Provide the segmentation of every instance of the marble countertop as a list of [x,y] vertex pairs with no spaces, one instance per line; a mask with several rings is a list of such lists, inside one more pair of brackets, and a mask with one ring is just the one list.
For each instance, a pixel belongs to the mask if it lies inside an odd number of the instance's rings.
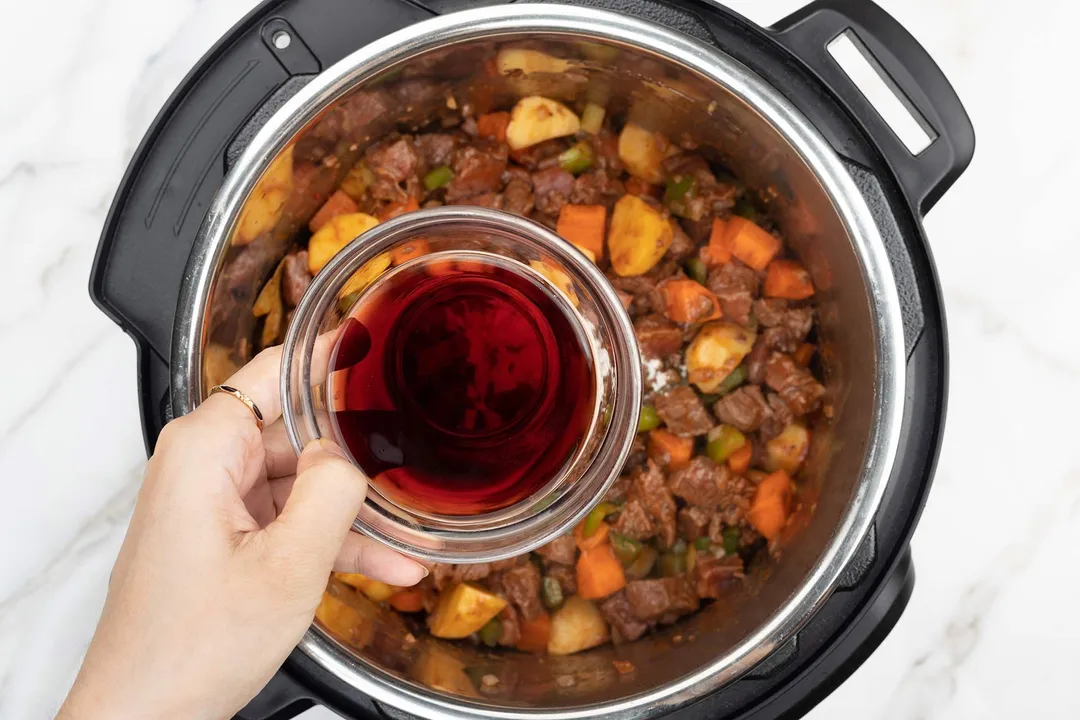
[[[1080,19],[1080,6],[1067,0],[1031,0],[1024,13],[1046,23],[1044,29],[1019,28],[1014,8],[1000,0],[882,0],[883,4],[924,43],[955,85],[975,122],[980,146],[969,170],[926,220],[948,311],[952,366],[948,424],[935,485],[912,545],[918,576],[915,593],[898,626],[858,672],[809,715],[813,718],[886,718],[890,720],[1080,717],[1080,694],[1075,692],[1076,607],[1080,602],[1080,445],[1071,434],[1080,395],[1080,338],[1064,314],[1076,296],[1080,227],[1067,213],[1080,186],[1080,143],[1064,69],[1075,66],[1074,41],[1064,30]],[[254,0],[64,0],[20,4],[8,16],[0,56],[6,72],[0,101],[0,239],[7,271],[0,292],[0,483],[5,499],[0,524],[0,718],[51,718],[73,678],[103,602],[108,573],[121,541],[145,461],[137,403],[134,346],[89,300],[86,283],[102,223],[122,173],[141,136],[167,96],[198,57],[254,4]],[[766,25],[803,4],[797,0],[733,0],[728,5]],[[317,708],[305,720],[333,717]]]

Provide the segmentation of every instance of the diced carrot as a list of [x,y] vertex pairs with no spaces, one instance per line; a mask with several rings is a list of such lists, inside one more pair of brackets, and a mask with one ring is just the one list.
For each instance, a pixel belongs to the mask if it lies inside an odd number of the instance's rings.
[[729,456],[728,463],[730,470],[735,473],[742,475],[748,471],[752,457],[752,445],[751,441],[747,440],[744,445]]
[[396,610],[400,612],[417,612],[423,610],[423,595],[422,591],[416,588],[407,588],[394,593],[389,600],[389,604]]
[[801,343],[793,354],[793,358],[797,364],[804,367],[807,366],[812,359],[815,352],[815,346],[810,343]]
[[477,119],[477,131],[479,136],[494,139],[500,143],[505,142],[506,136],[506,130],[509,124],[511,117],[509,112],[493,112],[480,115]]
[[405,244],[398,247],[391,251],[391,259],[394,266],[400,265],[412,259],[428,254],[431,248],[425,239],[415,239]]
[[778,470],[764,478],[759,484],[747,516],[750,524],[767,539],[772,540],[780,533],[787,521],[788,510],[792,495],[792,480],[786,471]]
[[694,323],[721,318],[720,304],[717,298],[710,290],[694,280],[686,279],[668,279],[659,285],[665,303],[666,313],[671,320],[683,323]]
[[780,250],[782,246],[780,241],[755,223],[745,218],[738,216],[734,216],[727,221],[725,240],[730,247],[733,255],[747,265],[759,271],[764,270]]
[[813,296],[815,291],[809,272],[801,265],[795,261],[784,259],[775,259],[768,266],[763,286],[763,292],[765,296],[793,300],[802,300]]
[[593,600],[604,598],[623,588],[626,584],[626,579],[621,562],[617,559],[609,543],[598,547],[583,551],[576,565],[577,593],[581,598]]
[[556,232],[564,239],[576,246],[592,253],[596,259],[603,257],[607,208],[601,205],[580,205],[564,204],[560,212],[557,223]]
[[650,458],[659,465],[664,466],[671,470],[677,470],[687,465],[690,461],[692,455],[694,442],[693,438],[684,438],[662,429],[653,429],[649,434],[647,454]]
[[385,221],[393,218],[408,212],[414,211],[419,209],[419,204],[416,198],[410,196],[407,201],[390,203],[382,208],[379,212],[377,216],[380,221]]
[[728,262],[732,259],[731,247],[727,239],[728,222],[720,218],[714,218],[707,246],[703,247],[699,253],[700,259],[710,268],[718,266]]
[[309,228],[312,233],[316,232],[336,216],[360,212],[357,204],[351,197],[341,190],[336,190],[309,221]]
[[627,194],[638,196],[650,196],[655,195],[656,187],[650,184],[646,181],[636,177],[632,177],[626,181],[625,186]]
[[607,543],[610,530],[610,526],[605,522],[601,522],[593,534],[588,537],[584,537],[583,531],[585,522],[584,521],[576,526],[573,534],[578,548],[583,552],[587,550],[596,548]]
[[516,646],[518,650],[529,652],[545,652],[551,633],[551,620],[548,613],[542,611],[532,620],[522,617],[520,621],[520,638]]

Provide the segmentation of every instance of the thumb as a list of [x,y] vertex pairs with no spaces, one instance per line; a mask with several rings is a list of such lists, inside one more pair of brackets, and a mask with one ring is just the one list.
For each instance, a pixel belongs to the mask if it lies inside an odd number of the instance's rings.
[[332,441],[321,439],[308,444],[299,457],[296,477],[286,504],[273,524],[275,533],[286,546],[303,553],[311,560],[329,571],[365,499],[367,487],[366,478],[345,456],[342,450]]

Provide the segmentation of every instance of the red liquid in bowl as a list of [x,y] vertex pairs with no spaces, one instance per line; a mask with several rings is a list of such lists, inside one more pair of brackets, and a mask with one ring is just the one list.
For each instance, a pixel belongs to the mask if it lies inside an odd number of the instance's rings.
[[595,391],[591,357],[584,339],[549,290],[530,278],[491,263],[417,260],[380,284],[347,321],[330,360],[331,415],[341,442],[383,495],[410,509],[446,515],[472,515],[500,510],[528,498],[559,474],[576,453],[593,420]]

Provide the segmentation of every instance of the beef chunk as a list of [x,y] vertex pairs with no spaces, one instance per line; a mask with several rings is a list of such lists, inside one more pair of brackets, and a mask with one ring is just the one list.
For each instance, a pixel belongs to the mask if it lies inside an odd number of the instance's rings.
[[602,205],[610,209],[625,192],[625,188],[622,182],[604,170],[596,170],[581,174],[576,178],[570,199],[573,204],[592,205]]
[[631,315],[635,317],[652,313],[661,313],[665,310],[663,298],[657,287],[657,281],[648,276],[620,277],[609,274],[608,279],[617,290],[628,293],[633,299],[628,309]]
[[494,209],[503,209],[504,199],[503,194],[491,192],[459,199],[449,204],[465,205],[483,207]]
[[711,518],[708,533],[710,538],[714,543],[721,544],[723,527],[747,524],[746,514],[749,510],[757,487],[750,479],[729,472],[725,474],[721,489],[721,497]]
[[535,564],[528,562],[502,573],[501,579],[503,588],[509,600],[517,606],[525,619],[531,620],[544,611],[539,598],[541,577],[538,569]]
[[598,134],[587,136],[587,140],[592,148],[594,156],[594,166],[599,169],[610,172],[612,177],[617,177],[622,170],[622,163],[618,151],[618,138],[608,130],[601,130]]
[[646,539],[656,534],[656,529],[645,507],[640,500],[633,499],[626,503],[611,529],[623,535],[636,539]]
[[554,578],[559,584],[565,598],[576,593],[576,571],[574,567],[569,565],[551,565],[547,567],[545,574],[550,577]]
[[693,220],[685,218],[680,218],[680,223],[687,235],[697,244],[703,244],[710,238],[713,222],[712,216],[708,216],[697,220]]
[[703,554],[698,556],[695,566],[691,574],[691,579],[696,595],[700,598],[718,598],[729,588],[736,584],[743,575],[743,564],[738,555],[717,558]]
[[[603,500],[610,502],[623,500],[627,495],[631,486],[631,475],[625,474],[616,479],[605,494]],[[641,445],[641,458],[632,463],[628,461],[625,467],[637,466],[644,462],[645,454],[644,442],[642,440]],[[640,435],[635,438],[635,445],[641,437]]]
[[719,300],[725,317],[741,325],[748,325],[755,296],[758,292],[760,281],[755,271],[735,259],[712,270],[708,277],[708,286]]
[[707,534],[709,525],[712,515],[710,511],[700,507],[690,506],[678,510],[678,528],[679,536],[687,540],[692,541]]
[[498,616],[502,628],[502,632],[498,640],[499,645],[507,647],[515,647],[521,638],[520,621],[519,616],[513,605],[507,605]]
[[472,582],[487,578],[492,573],[492,567],[490,563],[460,564],[437,563],[433,566],[431,574],[434,578],[434,585],[436,590],[441,591],[451,585],[463,582]]
[[810,372],[798,366],[790,356],[780,353],[773,353],[768,362],[766,369],[766,384],[775,390],[796,415],[803,415],[817,408],[825,392],[824,387],[816,381]]
[[763,298],[754,302],[753,309],[755,315],[761,324],[766,327],[773,327],[777,326],[782,322],[784,313],[788,306],[788,300],[777,298]]
[[375,176],[375,180],[369,188],[369,193],[378,200],[399,201],[407,194],[401,185],[411,179],[415,181],[417,174],[422,166],[420,157],[411,138],[401,137],[394,140],[383,142],[369,148],[366,154],[366,164]]
[[312,280],[312,276],[308,267],[308,254],[305,250],[290,255],[285,258],[282,276],[282,294],[286,305],[293,307],[297,306]]
[[765,335],[762,334],[757,337],[753,346],[746,358],[746,362],[747,378],[750,383],[760,385],[764,383],[765,371],[768,359],[771,353],[771,349]]
[[660,314],[650,314],[636,319],[634,323],[635,332],[640,350],[644,356],[662,358],[681,352],[683,341],[683,330]]
[[763,326],[767,328],[762,334],[766,346],[772,350],[792,353],[806,338],[812,328],[814,318],[812,309],[808,307],[788,308],[786,299],[765,299],[755,302],[754,311]]
[[352,92],[340,105],[341,113],[341,129],[343,137],[358,142],[372,135],[372,126],[375,121],[388,116],[395,109],[396,103],[384,90]]
[[693,458],[688,465],[672,473],[669,479],[669,487],[674,495],[683,499],[692,505],[707,508],[717,507],[725,498],[723,487],[727,482],[730,472],[725,465],[719,465],[707,457],[699,455]]
[[526,217],[531,213],[534,207],[534,199],[530,184],[515,178],[509,181],[502,194],[503,198],[503,209],[509,212]]
[[495,142],[476,141],[472,143],[458,148],[451,154],[451,166],[455,174],[447,188],[447,200],[451,202],[481,194],[497,192],[500,188],[503,174],[507,165],[507,150],[505,146]]
[[554,216],[558,215],[562,207],[570,198],[573,192],[575,181],[573,175],[558,167],[551,167],[532,174],[533,188],[536,208],[539,212]]
[[430,168],[448,165],[453,151],[458,143],[458,137],[452,134],[440,133],[426,133],[415,136],[415,145],[426,167]]
[[791,409],[781,397],[771,392],[764,394],[770,411],[761,426],[760,432],[764,440],[770,439],[780,434],[786,426],[793,421],[794,415]]
[[689,386],[679,386],[664,394],[654,396],[654,402],[658,414],[664,422],[670,432],[683,437],[691,437],[708,433],[715,425],[713,420],[695,392]]
[[570,535],[565,535],[557,538],[533,551],[549,562],[567,565],[573,565],[576,560],[576,544],[574,538]]
[[630,498],[640,500],[656,525],[662,547],[671,547],[676,541],[676,504],[667,486],[662,471],[651,461],[647,461],[646,467],[634,469],[630,493]]
[[680,263],[692,256],[697,252],[697,246],[691,238],[685,233],[680,225],[674,220],[669,221],[673,231],[673,240],[667,252],[667,256]]
[[615,638],[619,641],[631,642],[641,637],[648,628],[648,624],[636,617],[624,591],[619,591],[606,599],[599,605],[600,613],[617,634]]
[[735,390],[723,397],[714,404],[713,409],[715,414],[722,422],[733,426],[745,433],[756,431],[768,416],[769,409],[760,387],[753,385],[746,385]]
[[530,170],[534,170],[550,166],[555,162],[557,157],[566,147],[565,140],[558,138],[513,151],[512,158],[516,163]]
[[699,601],[685,575],[655,579],[635,580],[626,584],[625,595],[634,616],[640,620],[647,621],[658,621],[662,616],[686,614],[697,609]]

